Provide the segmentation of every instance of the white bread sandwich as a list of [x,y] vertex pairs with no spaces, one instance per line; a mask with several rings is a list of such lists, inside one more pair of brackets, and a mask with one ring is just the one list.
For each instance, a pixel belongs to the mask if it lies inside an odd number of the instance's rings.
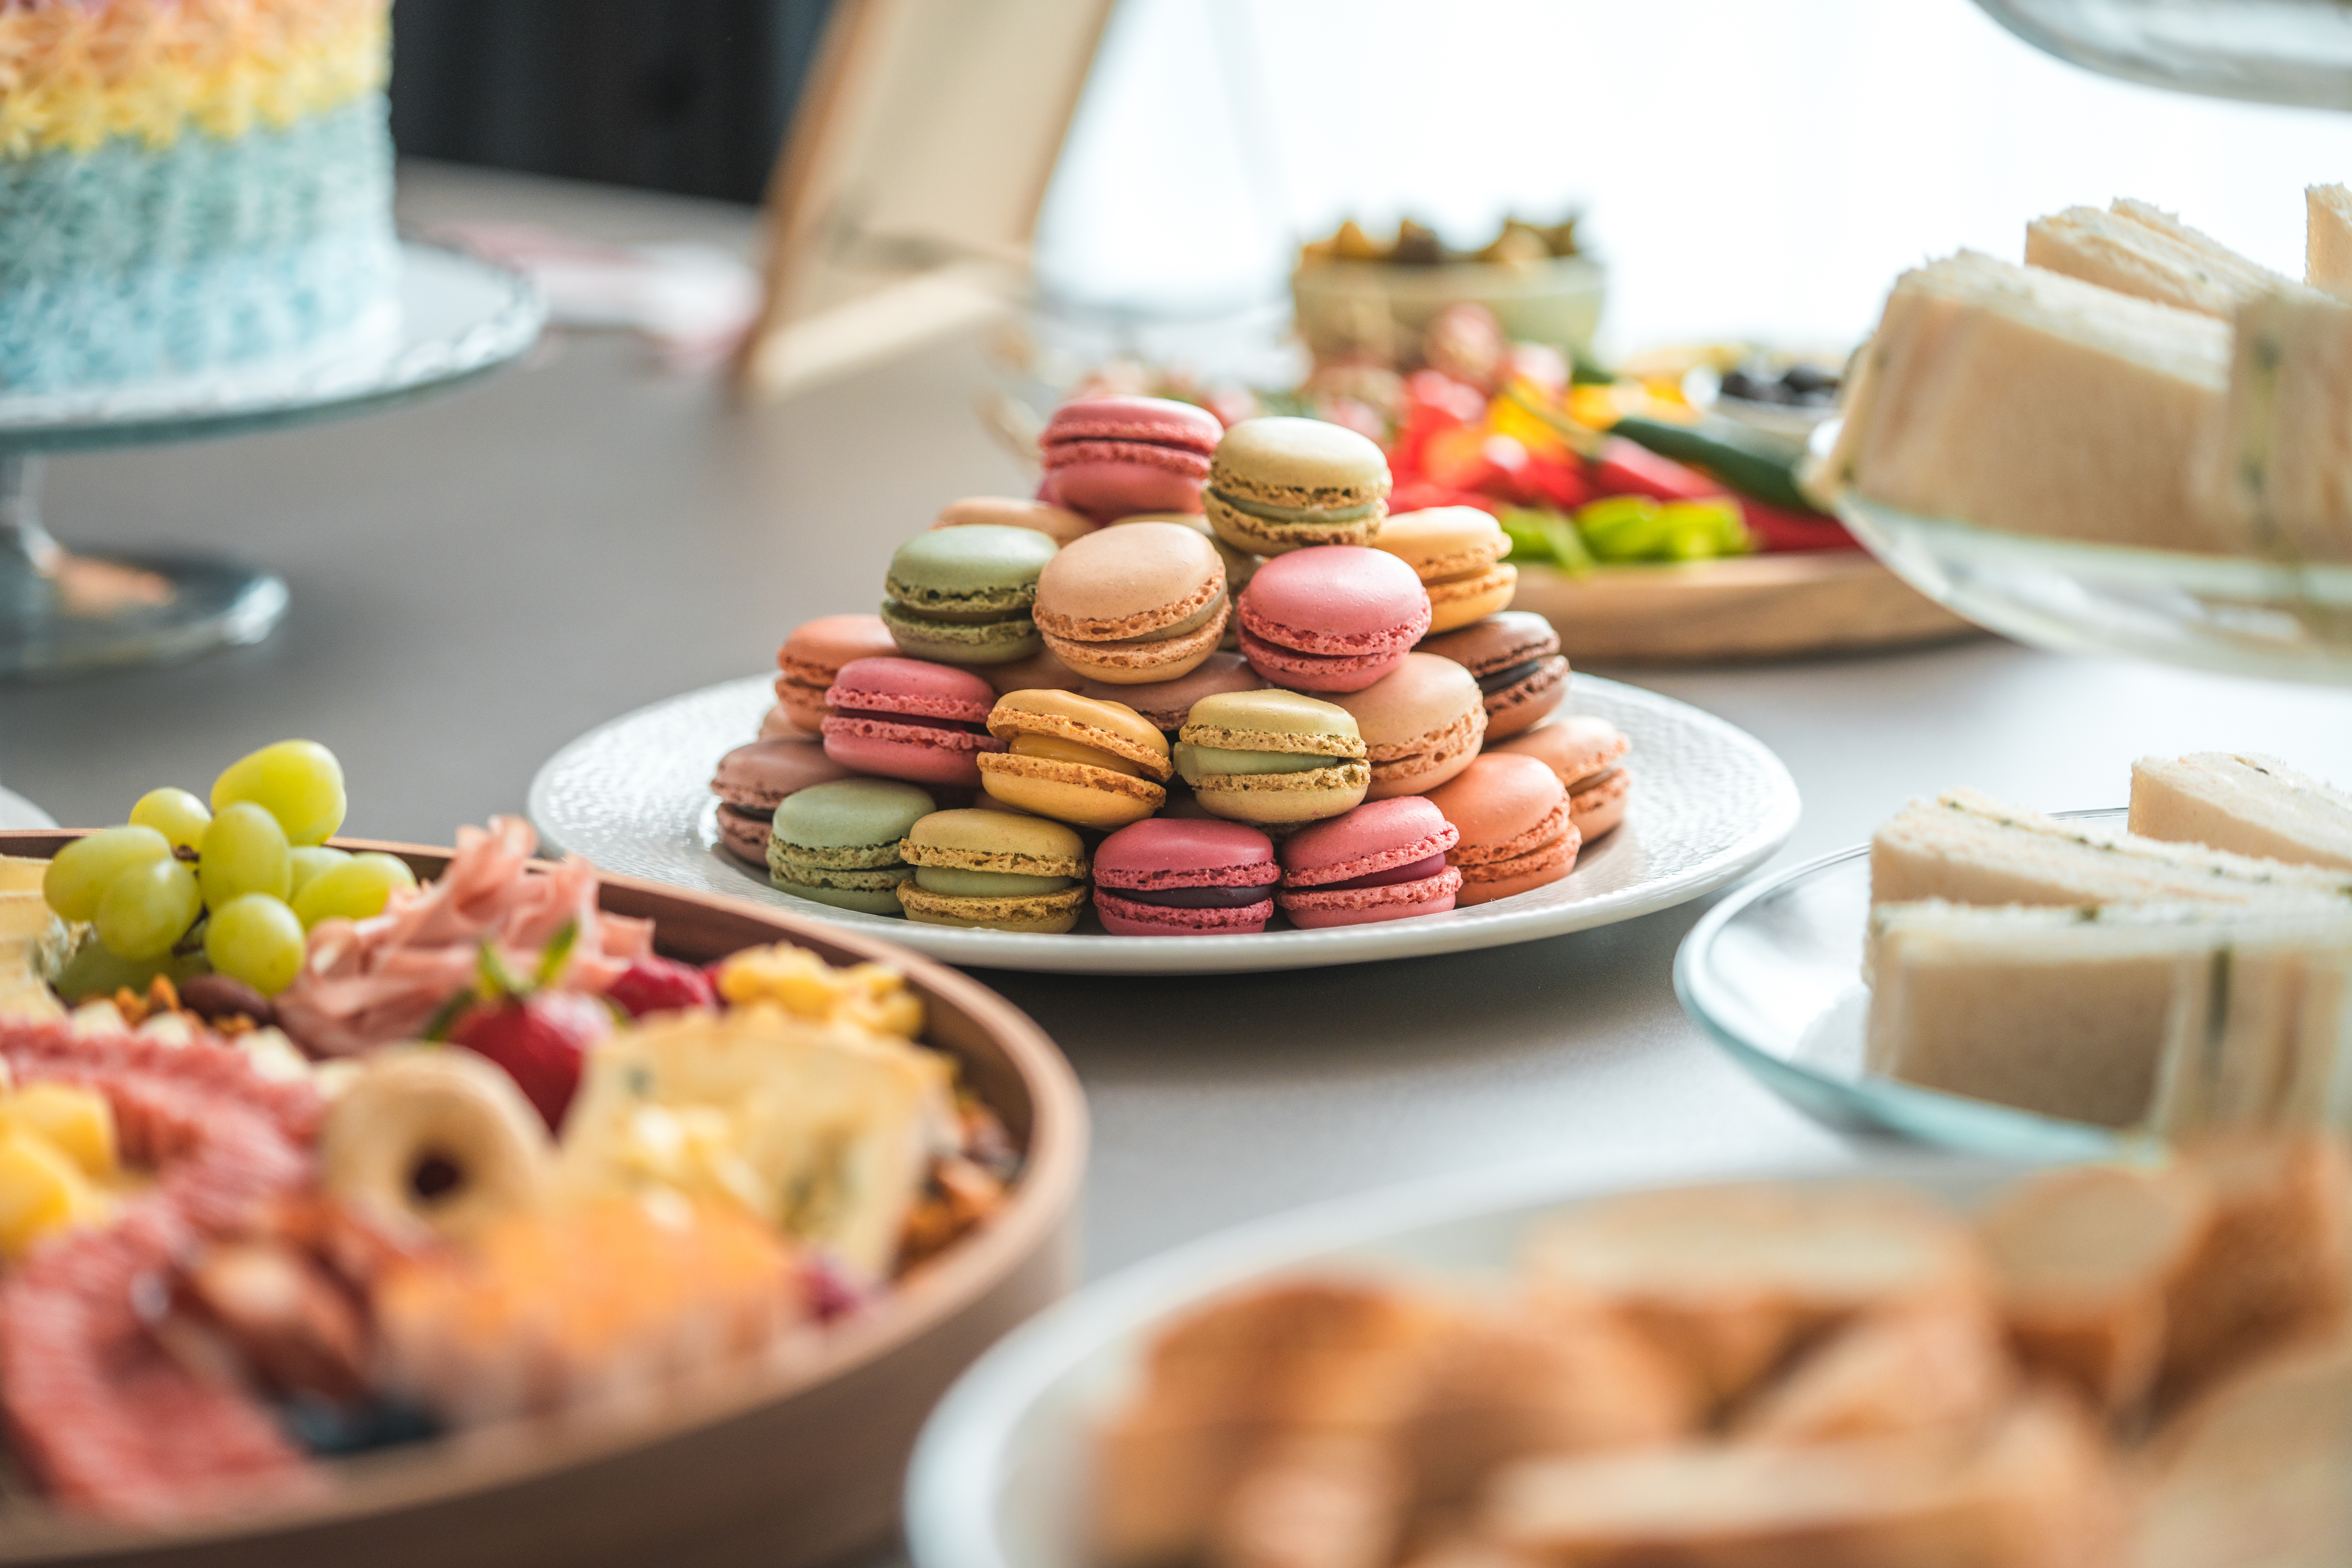
[[2220,418],[2229,383],[2231,330],[2227,322],[2057,274],[1967,251],[1901,276],[1846,387],[1842,431],[1834,447],[1806,480],[1820,494],[1844,490],[1920,517],[1951,519],[1991,530],[2175,550],[2212,551],[2217,538],[2194,480],[2201,435]]
[[2290,280],[2262,267],[2148,204],[2122,198],[2106,211],[2086,206],[2071,207],[2027,226],[2025,262],[2141,299],[2225,320],[2244,301],[2273,289],[2294,287]]
[[2352,872],[2352,795],[2294,771],[2278,759],[2256,753],[2205,752],[2174,758],[2143,757],[2133,764],[2129,820],[2130,832],[2147,838],[2202,845],[2238,854],[2299,865]]
[[2306,187],[2307,216],[2305,282],[2310,286],[2346,300],[2352,300],[2352,190],[2341,184]]
[[2200,502],[2223,531],[2232,552],[2291,563],[2352,563],[2352,303],[2299,287],[2260,295],[2238,307],[2228,395],[2219,416],[2210,425],[2197,458]]
[[1916,800],[1878,829],[1872,842],[1872,896],[1874,903],[1939,900],[1964,904],[2090,906],[2157,900],[2245,904],[2289,898],[2319,907],[2352,910],[2352,873],[2287,865],[2192,844],[2172,843],[2078,821],[2063,820],[1996,801],[1972,790],[1954,788],[1931,800]]
[[1864,1063],[1876,1075],[2055,1118],[2174,1135],[2241,1121],[2314,1125],[2344,1120],[2352,1053],[2352,906],[2288,896],[2258,903],[2138,903],[2082,908],[1969,907],[1937,901],[1881,905],[1872,911],[1868,952],[1872,986]]

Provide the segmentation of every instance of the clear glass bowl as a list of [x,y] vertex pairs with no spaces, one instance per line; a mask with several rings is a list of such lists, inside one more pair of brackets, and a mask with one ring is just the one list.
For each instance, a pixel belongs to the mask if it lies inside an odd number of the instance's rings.
[[2338,0],[1977,0],[1979,7],[2020,37],[2060,58],[2110,77],[2207,96],[2322,108],[2352,109],[2352,8]]
[[[1871,1076],[1863,1066],[1868,991],[1860,975],[1870,903],[1869,847],[1862,845],[1750,883],[1725,898],[1696,923],[1678,951],[1675,970],[1675,991],[1688,1015],[1738,1063],[1798,1108],[1835,1128],[1897,1136],[1942,1148],[2007,1160],[2070,1160],[2114,1155],[2131,1141],[2107,1129],[2063,1121]],[[2121,826],[2127,814],[2121,809],[2068,814],[2087,822]]]
[[1840,519],[1882,563],[1920,593],[1979,625],[2034,646],[2066,651],[2117,654],[2236,674],[2340,685],[2352,684],[2352,565],[2307,565],[2091,543],[1993,531],[1958,521],[1918,518],[1849,492],[1835,502]]

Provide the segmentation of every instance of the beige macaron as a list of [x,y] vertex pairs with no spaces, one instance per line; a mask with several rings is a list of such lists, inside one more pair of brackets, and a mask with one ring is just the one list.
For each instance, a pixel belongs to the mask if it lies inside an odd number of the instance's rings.
[[[1143,513],[1115,520],[1108,527],[1149,521],[1167,522],[1192,528],[1208,537],[1224,564],[1228,600],[1236,603],[1265,559],[1236,547],[1216,533],[1202,514]],[[1238,649],[1238,623],[1230,616],[1219,647],[1228,650]]]
[[1580,714],[1557,720],[1512,737],[1489,749],[1493,752],[1528,755],[1545,763],[1569,790],[1570,816],[1587,843],[1622,824],[1626,813],[1633,776],[1621,762],[1630,749],[1631,741],[1608,720]]
[[1010,693],[997,702],[987,719],[991,734],[1009,742],[1007,752],[984,754],[981,765],[983,791],[997,801],[1046,817],[1107,832],[1150,816],[1166,802],[1164,784],[1172,773],[1169,741],[1160,729],[1130,707],[1058,690],[1040,689]]
[[1486,715],[1477,680],[1458,663],[1432,655],[1412,653],[1392,671],[1364,689],[1328,699],[1355,717],[1367,747],[1372,779],[1366,798],[1373,800],[1423,794],[1462,773],[1478,753],[1486,732]]
[[1237,549],[1266,557],[1316,545],[1370,543],[1381,529],[1391,477],[1379,444],[1342,426],[1311,418],[1272,416],[1244,421],[1226,430],[1215,451],[1202,499],[1206,516],[1216,533]]
[[1034,616],[1047,647],[1077,676],[1114,685],[1143,684],[1171,680],[1198,668],[1216,649],[1231,611],[1222,559],[1209,539],[1192,527],[1164,521],[1104,528],[1058,551],[1040,574]]
[[1399,556],[1412,566],[1429,595],[1433,611],[1430,636],[1451,631],[1507,608],[1516,593],[1517,568],[1500,560],[1511,548],[1509,538],[1494,516],[1475,507],[1450,506],[1390,515],[1372,542],[1374,547]]
[[906,863],[915,868],[914,879],[900,883],[894,891],[908,918],[919,923],[1059,934],[1074,928],[1086,899],[1087,866],[1082,842],[1071,827],[1042,818],[982,809],[957,809],[929,814],[915,823],[898,847]]
[[1051,537],[1057,545],[1064,545],[1096,531],[1096,523],[1078,514],[1042,501],[1012,498],[969,498],[951,502],[939,513],[932,530],[971,525],[1024,527]]
[[1337,815],[1362,802],[1371,779],[1366,747],[1352,714],[1332,703],[1286,689],[1267,689],[1213,694],[1195,704],[1174,748],[1175,763],[1200,807],[1213,816],[1264,826],[1307,822]]

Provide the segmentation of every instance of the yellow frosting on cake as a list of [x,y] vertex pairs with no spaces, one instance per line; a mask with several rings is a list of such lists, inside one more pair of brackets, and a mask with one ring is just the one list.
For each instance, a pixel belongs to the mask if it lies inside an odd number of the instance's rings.
[[19,157],[52,150],[89,152],[110,137],[133,137],[152,147],[167,146],[190,126],[222,139],[238,137],[257,127],[278,128],[382,88],[389,73],[388,0],[107,0],[100,4],[53,4],[0,7],[0,156]]

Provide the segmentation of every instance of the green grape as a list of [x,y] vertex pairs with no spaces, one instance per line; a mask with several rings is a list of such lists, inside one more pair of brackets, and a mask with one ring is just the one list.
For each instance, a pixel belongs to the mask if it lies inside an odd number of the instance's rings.
[[234,801],[218,811],[205,833],[200,852],[199,875],[205,905],[215,910],[241,895],[257,891],[283,900],[291,890],[291,862],[286,836],[277,818],[257,803]]
[[394,889],[415,887],[415,873],[399,858],[378,851],[354,855],[342,863],[319,874],[291,901],[305,931],[328,918],[365,919],[383,911]]
[[163,958],[201,913],[204,907],[195,872],[184,863],[166,858],[148,861],[122,872],[109,883],[95,912],[94,924],[100,941],[118,956],[136,960]]
[[163,834],[174,849],[197,850],[212,816],[202,801],[188,791],[165,786],[144,794],[130,811],[129,823],[150,827]]
[[318,846],[294,847],[290,852],[291,881],[289,899],[298,897],[312,878],[350,859],[351,852]]
[[265,747],[231,764],[214,782],[210,803],[216,813],[232,803],[249,802],[261,805],[278,818],[291,846],[318,846],[333,834],[344,819],[347,805],[342,771],[333,753],[313,741],[289,740]]
[[136,961],[114,953],[98,941],[83,942],[50,982],[59,995],[73,1004],[94,996],[111,997],[123,987],[143,994],[157,973],[169,976],[175,984],[205,970],[201,954],[175,955]]
[[299,973],[305,953],[304,927],[283,900],[261,893],[247,893],[214,908],[207,924],[204,949],[215,970],[270,996],[285,989]]
[[44,896],[50,910],[68,921],[89,921],[94,917],[108,885],[120,874],[141,865],[171,858],[172,846],[163,833],[146,826],[123,826],[89,835],[64,847],[51,860],[42,880]]

